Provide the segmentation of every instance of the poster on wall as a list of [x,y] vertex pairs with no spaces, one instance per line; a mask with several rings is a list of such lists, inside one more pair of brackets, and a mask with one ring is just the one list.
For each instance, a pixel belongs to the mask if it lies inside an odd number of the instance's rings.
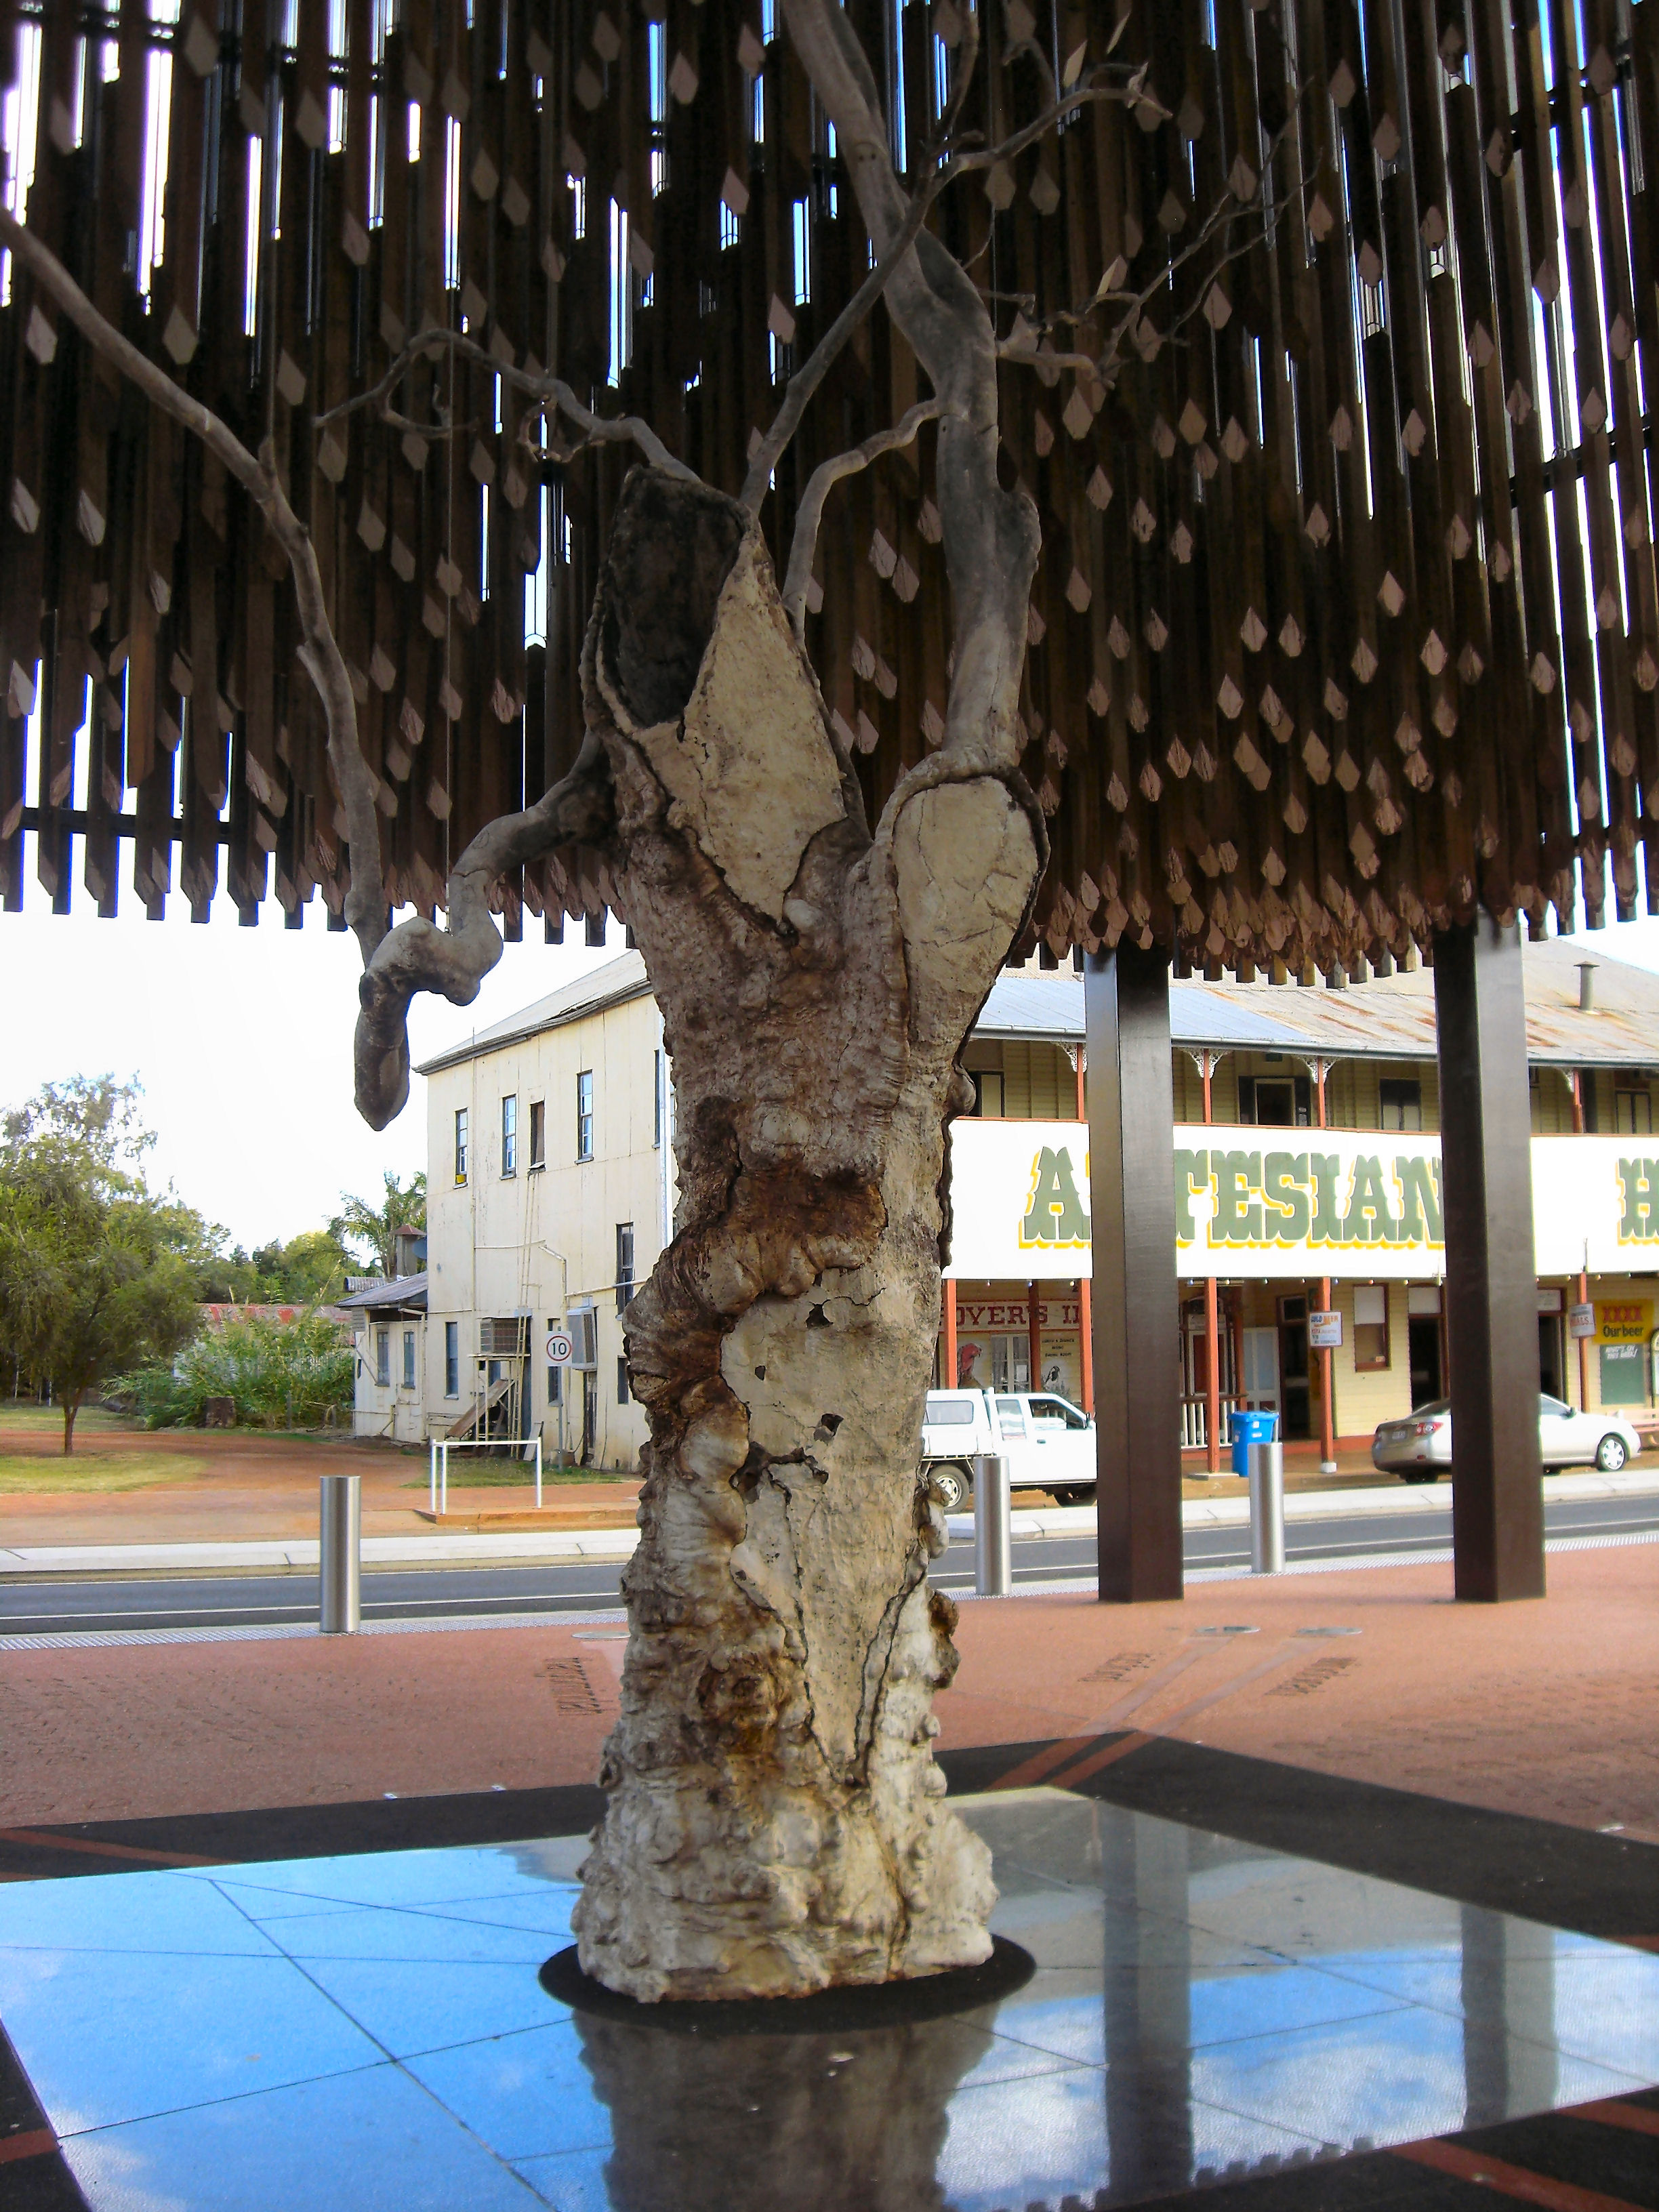
[[[1179,1124],[1173,1128],[1176,1270],[1185,1277],[1432,1280],[1444,1276],[1445,1237],[1439,1139],[1433,1135],[1376,1131],[1320,1131]],[[1085,1124],[961,1119],[949,1131],[952,1214],[950,1275],[995,1282],[1076,1279],[1091,1273],[1090,1173]],[[1651,1138],[1568,1136],[1532,1139],[1535,1271],[1543,1277],[1659,1267],[1659,1159],[1633,1149]]]
[[1343,1338],[1341,1313],[1334,1310],[1310,1310],[1308,1316],[1308,1341],[1310,1348],[1316,1350],[1336,1350],[1341,1348]]

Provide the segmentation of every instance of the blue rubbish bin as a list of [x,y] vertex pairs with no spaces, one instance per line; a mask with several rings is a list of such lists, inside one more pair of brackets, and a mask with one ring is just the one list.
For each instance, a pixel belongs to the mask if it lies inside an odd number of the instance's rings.
[[1247,1479],[1249,1470],[1248,1454],[1251,1446],[1276,1442],[1279,1416],[1274,1412],[1237,1410],[1231,1416],[1231,1465],[1234,1474]]

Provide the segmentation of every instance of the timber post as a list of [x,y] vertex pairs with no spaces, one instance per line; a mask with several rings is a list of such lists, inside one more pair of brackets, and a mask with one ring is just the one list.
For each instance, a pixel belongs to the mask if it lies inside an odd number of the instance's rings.
[[1180,1429],[1181,1400],[1168,958],[1125,944],[1087,958],[1085,988],[1091,1193],[1092,1313],[1097,1467],[1098,1591],[1101,1601],[1128,1603],[1182,1596]]
[[1522,946],[1516,927],[1502,927],[1484,916],[1436,935],[1434,968],[1440,1091],[1452,1436],[1455,1591],[1458,1599],[1492,1601],[1542,1595],[1545,1585],[1544,1536],[1538,1416],[1539,1373],[1528,1087]]

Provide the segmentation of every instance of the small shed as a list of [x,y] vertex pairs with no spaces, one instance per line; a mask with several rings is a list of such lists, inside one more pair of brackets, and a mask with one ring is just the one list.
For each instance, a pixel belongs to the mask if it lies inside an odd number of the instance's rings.
[[425,1348],[428,1278],[424,1272],[371,1284],[339,1301],[339,1310],[349,1318],[355,1331],[356,1355],[354,1396],[354,1432],[360,1437],[386,1437],[399,1442],[420,1443],[425,1438]]

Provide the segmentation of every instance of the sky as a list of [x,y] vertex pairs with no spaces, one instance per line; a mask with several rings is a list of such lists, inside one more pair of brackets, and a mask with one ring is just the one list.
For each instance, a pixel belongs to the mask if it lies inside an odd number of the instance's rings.
[[[415,1074],[404,1113],[381,1133],[371,1131],[353,1107],[351,1049],[360,965],[354,938],[326,930],[320,901],[307,906],[304,927],[289,932],[273,901],[257,928],[242,928],[228,900],[216,901],[213,921],[194,926],[181,899],[178,918],[99,920],[89,908],[53,918],[46,894],[30,882],[21,915],[0,914],[0,971],[7,979],[5,1026],[0,1031],[0,1107],[19,1104],[47,1081],[106,1073],[142,1084],[144,1117],[157,1138],[146,1170],[154,1186],[167,1185],[246,1249],[325,1224],[344,1192],[376,1198],[387,1170],[404,1179],[426,1166],[426,1083]],[[413,1060],[426,1059],[621,953],[624,933],[613,920],[607,951],[587,949],[580,924],[567,925],[565,945],[546,945],[538,923],[527,915],[526,942],[509,945],[469,1008],[424,995],[415,1000],[409,1023]]]
[[[351,1046],[359,966],[354,939],[326,930],[320,901],[307,907],[305,927],[290,933],[273,902],[257,929],[242,929],[228,901],[216,902],[214,920],[197,927],[184,910],[156,924],[137,915],[101,921],[88,908],[54,919],[44,893],[30,883],[21,915],[0,915],[0,970],[8,979],[6,1026],[0,1032],[0,1106],[19,1104],[46,1081],[108,1073],[140,1081],[147,1123],[157,1134],[149,1171],[246,1249],[324,1225],[344,1191],[374,1198],[388,1170],[404,1180],[426,1164],[425,1082],[416,1074],[403,1115],[379,1134],[360,1120],[352,1103]],[[579,925],[568,925],[565,945],[548,946],[528,916],[525,943],[507,945],[471,1006],[463,1009],[426,995],[416,999],[409,1020],[413,1060],[428,1058],[620,954],[623,931],[612,921],[606,950],[587,949]],[[1613,926],[1583,940],[1598,953],[1659,970],[1659,920]]]

